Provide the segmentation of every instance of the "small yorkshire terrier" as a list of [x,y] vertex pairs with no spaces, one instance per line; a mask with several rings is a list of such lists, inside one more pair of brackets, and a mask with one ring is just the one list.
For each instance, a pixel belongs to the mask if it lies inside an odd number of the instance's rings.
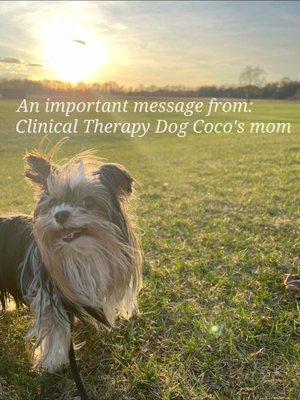
[[51,373],[71,361],[70,350],[74,354],[71,338],[71,328],[75,318],[98,325],[102,324],[113,326],[117,317],[130,318],[137,306],[137,295],[141,286],[141,253],[140,246],[127,211],[127,202],[132,192],[134,180],[121,165],[100,162],[90,151],[81,153],[63,165],[53,163],[53,153],[45,154],[35,150],[25,155],[25,176],[40,194],[32,217],[24,215],[0,218],[0,300],[4,310],[8,297],[12,296],[17,304],[27,304],[36,319],[26,338],[31,344],[34,365],[43,367]]

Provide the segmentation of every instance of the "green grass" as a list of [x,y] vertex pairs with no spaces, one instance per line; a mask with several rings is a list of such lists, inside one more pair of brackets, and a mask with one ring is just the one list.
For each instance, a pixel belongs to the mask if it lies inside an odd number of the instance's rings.
[[[297,215],[297,197],[299,193],[300,103],[258,102],[250,117],[256,120],[290,120],[293,124],[293,134],[256,135],[242,134],[220,135],[191,134],[182,139],[169,135],[158,136],[150,135],[142,139],[93,135],[88,136],[74,135],[64,147],[61,156],[66,157],[88,148],[96,148],[99,156],[124,164],[140,183],[134,206],[137,214],[145,257],[143,270],[144,286],[140,296],[141,315],[111,331],[103,330],[97,335],[92,328],[79,324],[76,330],[77,343],[86,339],[86,345],[77,352],[84,380],[93,400],[230,400],[294,400],[300,398],[299,304],[285,293],[283,285],[284,273],[299,273]],[[8,312],[0,321],[0,399],[38,400],[39,386],[44,382],[46,389],[42,400],[73,399],[76,392],[68,370],[50,376],[30,370],[23,338],[31,322],[26,310]],[[31,213],[34,204],[32,193],[23,180],[21,155],[40,141],[42,136],[14,134],[16,102],[0,102],[0,184],[0,213]],[[222,115],[216,115],[215,120],[225,119]],[[237,118],[231,114],[226,119]],[[128,119],[137,119],[129,114]]]

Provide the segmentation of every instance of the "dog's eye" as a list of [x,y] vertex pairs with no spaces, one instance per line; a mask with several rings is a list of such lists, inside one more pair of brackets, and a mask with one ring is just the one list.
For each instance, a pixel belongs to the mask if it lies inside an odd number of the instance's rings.
[[82,202],[82,206],[85,208],[89,209],[93,209],[95,206],[95,200],[91,197],[86,197]]

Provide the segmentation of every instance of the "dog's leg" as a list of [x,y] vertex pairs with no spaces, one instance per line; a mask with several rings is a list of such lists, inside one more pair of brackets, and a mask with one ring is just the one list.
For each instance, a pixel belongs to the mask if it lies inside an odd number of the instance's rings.
[[6,306],[6,302],[4,293],[0,291],[0,300],[2,308],[1,312],[0,313],[1,314],[5,312]]
[[74,380],[81,399],[82,400],[89,400],[80,375],[77,364],[72,340],[71,341],[69,355],[70,366],[72,374]]

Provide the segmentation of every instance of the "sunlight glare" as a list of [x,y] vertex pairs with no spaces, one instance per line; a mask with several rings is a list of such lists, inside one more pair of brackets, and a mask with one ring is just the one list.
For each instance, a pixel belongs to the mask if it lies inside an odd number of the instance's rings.
[[103,66],[107,60],[108,54],[108,50],[102,38],[98,37],[88,28],[67,15],[61,15],[44,26],[41,33],[44,50],[44,63],[54,74],[57,79],[74,83],[81,81],[88,81],[93,78],[96,74]]

